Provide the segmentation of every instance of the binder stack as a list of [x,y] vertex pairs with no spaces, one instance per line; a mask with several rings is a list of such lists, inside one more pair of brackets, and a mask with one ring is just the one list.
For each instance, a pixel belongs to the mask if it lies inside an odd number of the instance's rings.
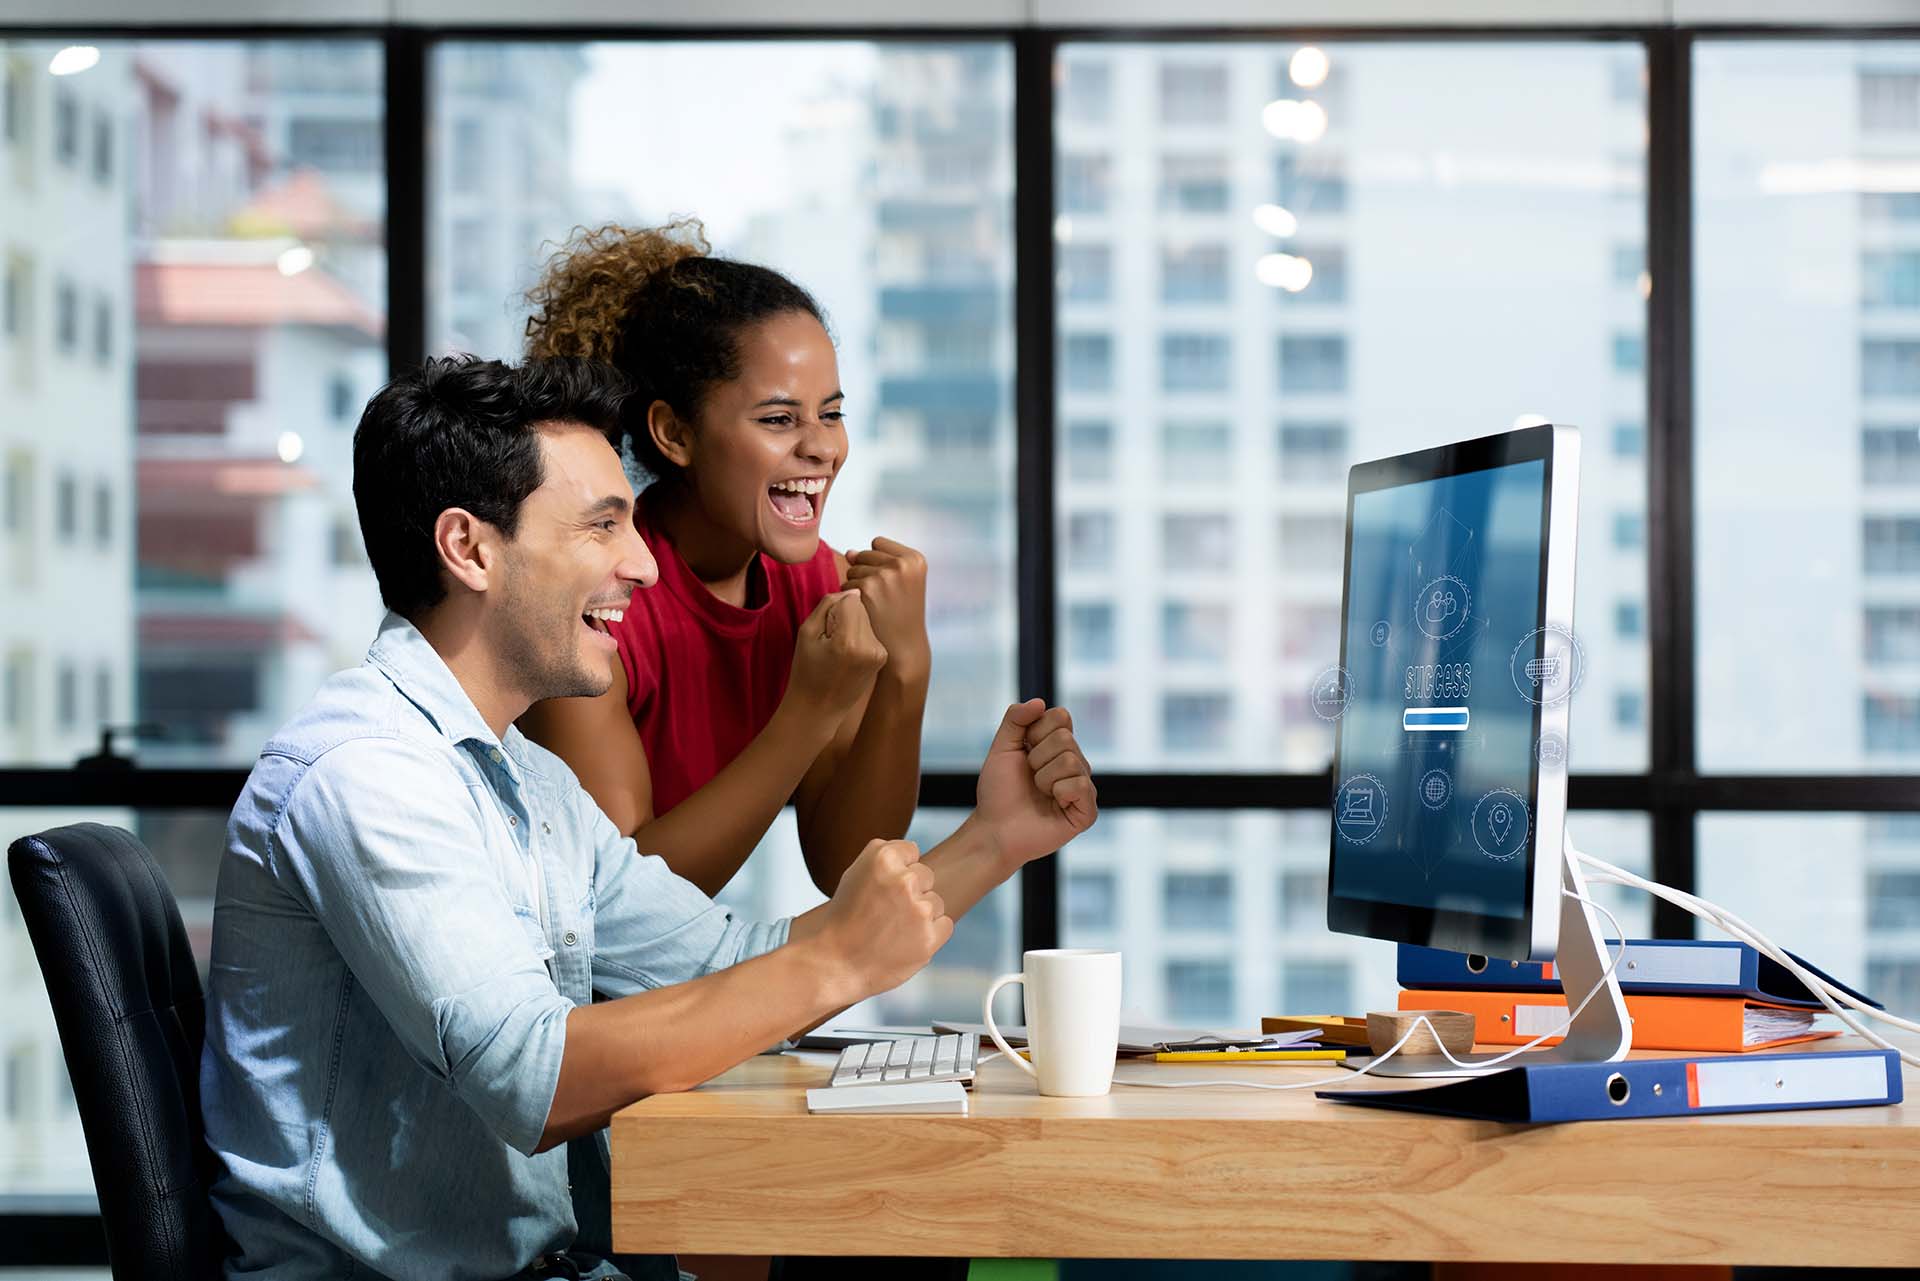
[[[1822,1003],[1784,967],[1741,942],[1708,940],[1628,940],[1617,970],[1632,1025],[1633,1049],[1725,1054],[1765,1050],[1839,1035],[1814,1025]],[[1397,958],[1401,1009],[1455,1009],[1475,1014],[1477,1042],[1489,1045],[1518,1045],[1566,1026],[1567,1006],[1552,963],[1507,961],[1402,944]],[[1620,943],[1611,939],[1604,944],[1610,956]],[[1827,978],[1818,968],[1801,961],[1808,970]],[[1560,1038],[1552,1035],[1541,1044],[1556,1045]]]

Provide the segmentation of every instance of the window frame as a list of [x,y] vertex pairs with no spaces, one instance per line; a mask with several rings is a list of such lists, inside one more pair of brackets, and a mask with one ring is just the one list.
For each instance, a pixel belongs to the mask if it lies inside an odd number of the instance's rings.
[[[1912,813],[1920,775],[1706,774],[1699,769],[1696,738],[1695,645],[1692,173],[1692,56],[1696,46],[1726,40],[1920,40],[1920,25],[1873,24],[1856,14],[1835,17],[1830,26],[1723,23],[1706,29],[1677,25],[1446,27],[1154,27],[1150,38],[1165,45],[1227,41],[1432,42],[1536,41],[1638,45],[1647,63],[1646,264],[1662,285],[1645,304],[1646,605],[1648,765],[1639,772],[1574,775],[1568,791],[1572,807],[1647,813],[1654,877],[1681,890],[1696,888],[1696,820],[1714,811]],[[1070,477],[1055,474],[1060,306],[1055,298],[1056,126],[1070,140],[1073,120],[1055,113],[1055,64],[1066,48],[1143,39],[1141,30],[1021,24],[978,26],[747,25],[714,27],[539,25],[476,28],[390,24],[263,24],[243,20],[199,25],[91,24],[85,33],[102,39],[181,40],[333,38],[378,40],[384,47],[386,108],[382,128],[387,185],[388,347],[390,368],[414,366],[427,352],[428,73],[432,49],[442,41],[530,40],[739,41],[815,39],[994,44],[1013,54],[1015,408],[1017,676],[1022,693],[1057,698],[1061,638],[1054,520]],[[0,808],[67,806],[226,810],[238,795],[247,772],[231,768],[106,770],[0,767]],[[1321,810],[1332,792],[1330,774],[1197,771],[1099,772],[1102,806],[1175,810]],[[0,1202],[15,1266],[103,1266],[107,1259],[97,1213],[90,1204],[54,1205]],[[1058,863],[1042,859],[1021,874],[1022,947],[1049,947],[1060,937]],[[939,770],[923,774],[920,803],[930,807],[965,807],[973,794],[972,774]],[[73,33],[73,24],[9,22],[0,37],[39,40]],[[1663,936],[1690,937],[1694,919],[1659,902],[1654,926]]]

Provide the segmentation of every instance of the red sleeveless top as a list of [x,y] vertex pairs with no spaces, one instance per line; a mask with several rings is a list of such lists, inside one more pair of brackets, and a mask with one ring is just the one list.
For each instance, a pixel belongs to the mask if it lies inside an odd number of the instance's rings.
[[667,537],[649,518],[643,497],[636,500],[636,525],[658,564],[659,582],[635,592],[621,622],[609,624],[628,680],[628,705],[649,763],[654,815],[664,815],[728,765],[767,724],[787,688],[798,629],[821,599],[841,586],[834,552],[823,540],[810,562],[789,566],[759,552],[747,572],[746,608],[720,601],[690,570]]

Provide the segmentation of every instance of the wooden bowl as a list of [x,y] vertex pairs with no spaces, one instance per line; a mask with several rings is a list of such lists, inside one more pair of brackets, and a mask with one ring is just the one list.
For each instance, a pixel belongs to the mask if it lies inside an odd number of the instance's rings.
[[[1470,1052],[1474,1043],[1475,1019],[1472,1013],[1438,1010],[1401,1010],[1385,1012],[1369,1012],[1366,1017],[1369,1046],[1374,1055],[1385,1053],[1413,1029],[1413,1033],[1398,1053],[1413,1055],[1439,1055],[1441,1045],[1458,1057]],[[1414,1027],[1422,1017],[1428,1022]],[[1439,1033],[1437,1043],[1433,1032]]]

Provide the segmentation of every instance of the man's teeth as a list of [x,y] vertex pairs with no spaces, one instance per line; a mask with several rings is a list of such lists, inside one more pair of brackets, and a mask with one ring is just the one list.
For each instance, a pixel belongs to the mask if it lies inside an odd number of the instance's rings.
[[823,491],[827,483],[826,478],[817,477],[813,478],[804,478],[777,482],[770,486],[772,489],[803,494],[816,494]]
[[614,608],[604,608],[600,609],[591,609],[584,612],[585,616],[605,622],[618,622],[623,620],[624,614],[624,609]]

